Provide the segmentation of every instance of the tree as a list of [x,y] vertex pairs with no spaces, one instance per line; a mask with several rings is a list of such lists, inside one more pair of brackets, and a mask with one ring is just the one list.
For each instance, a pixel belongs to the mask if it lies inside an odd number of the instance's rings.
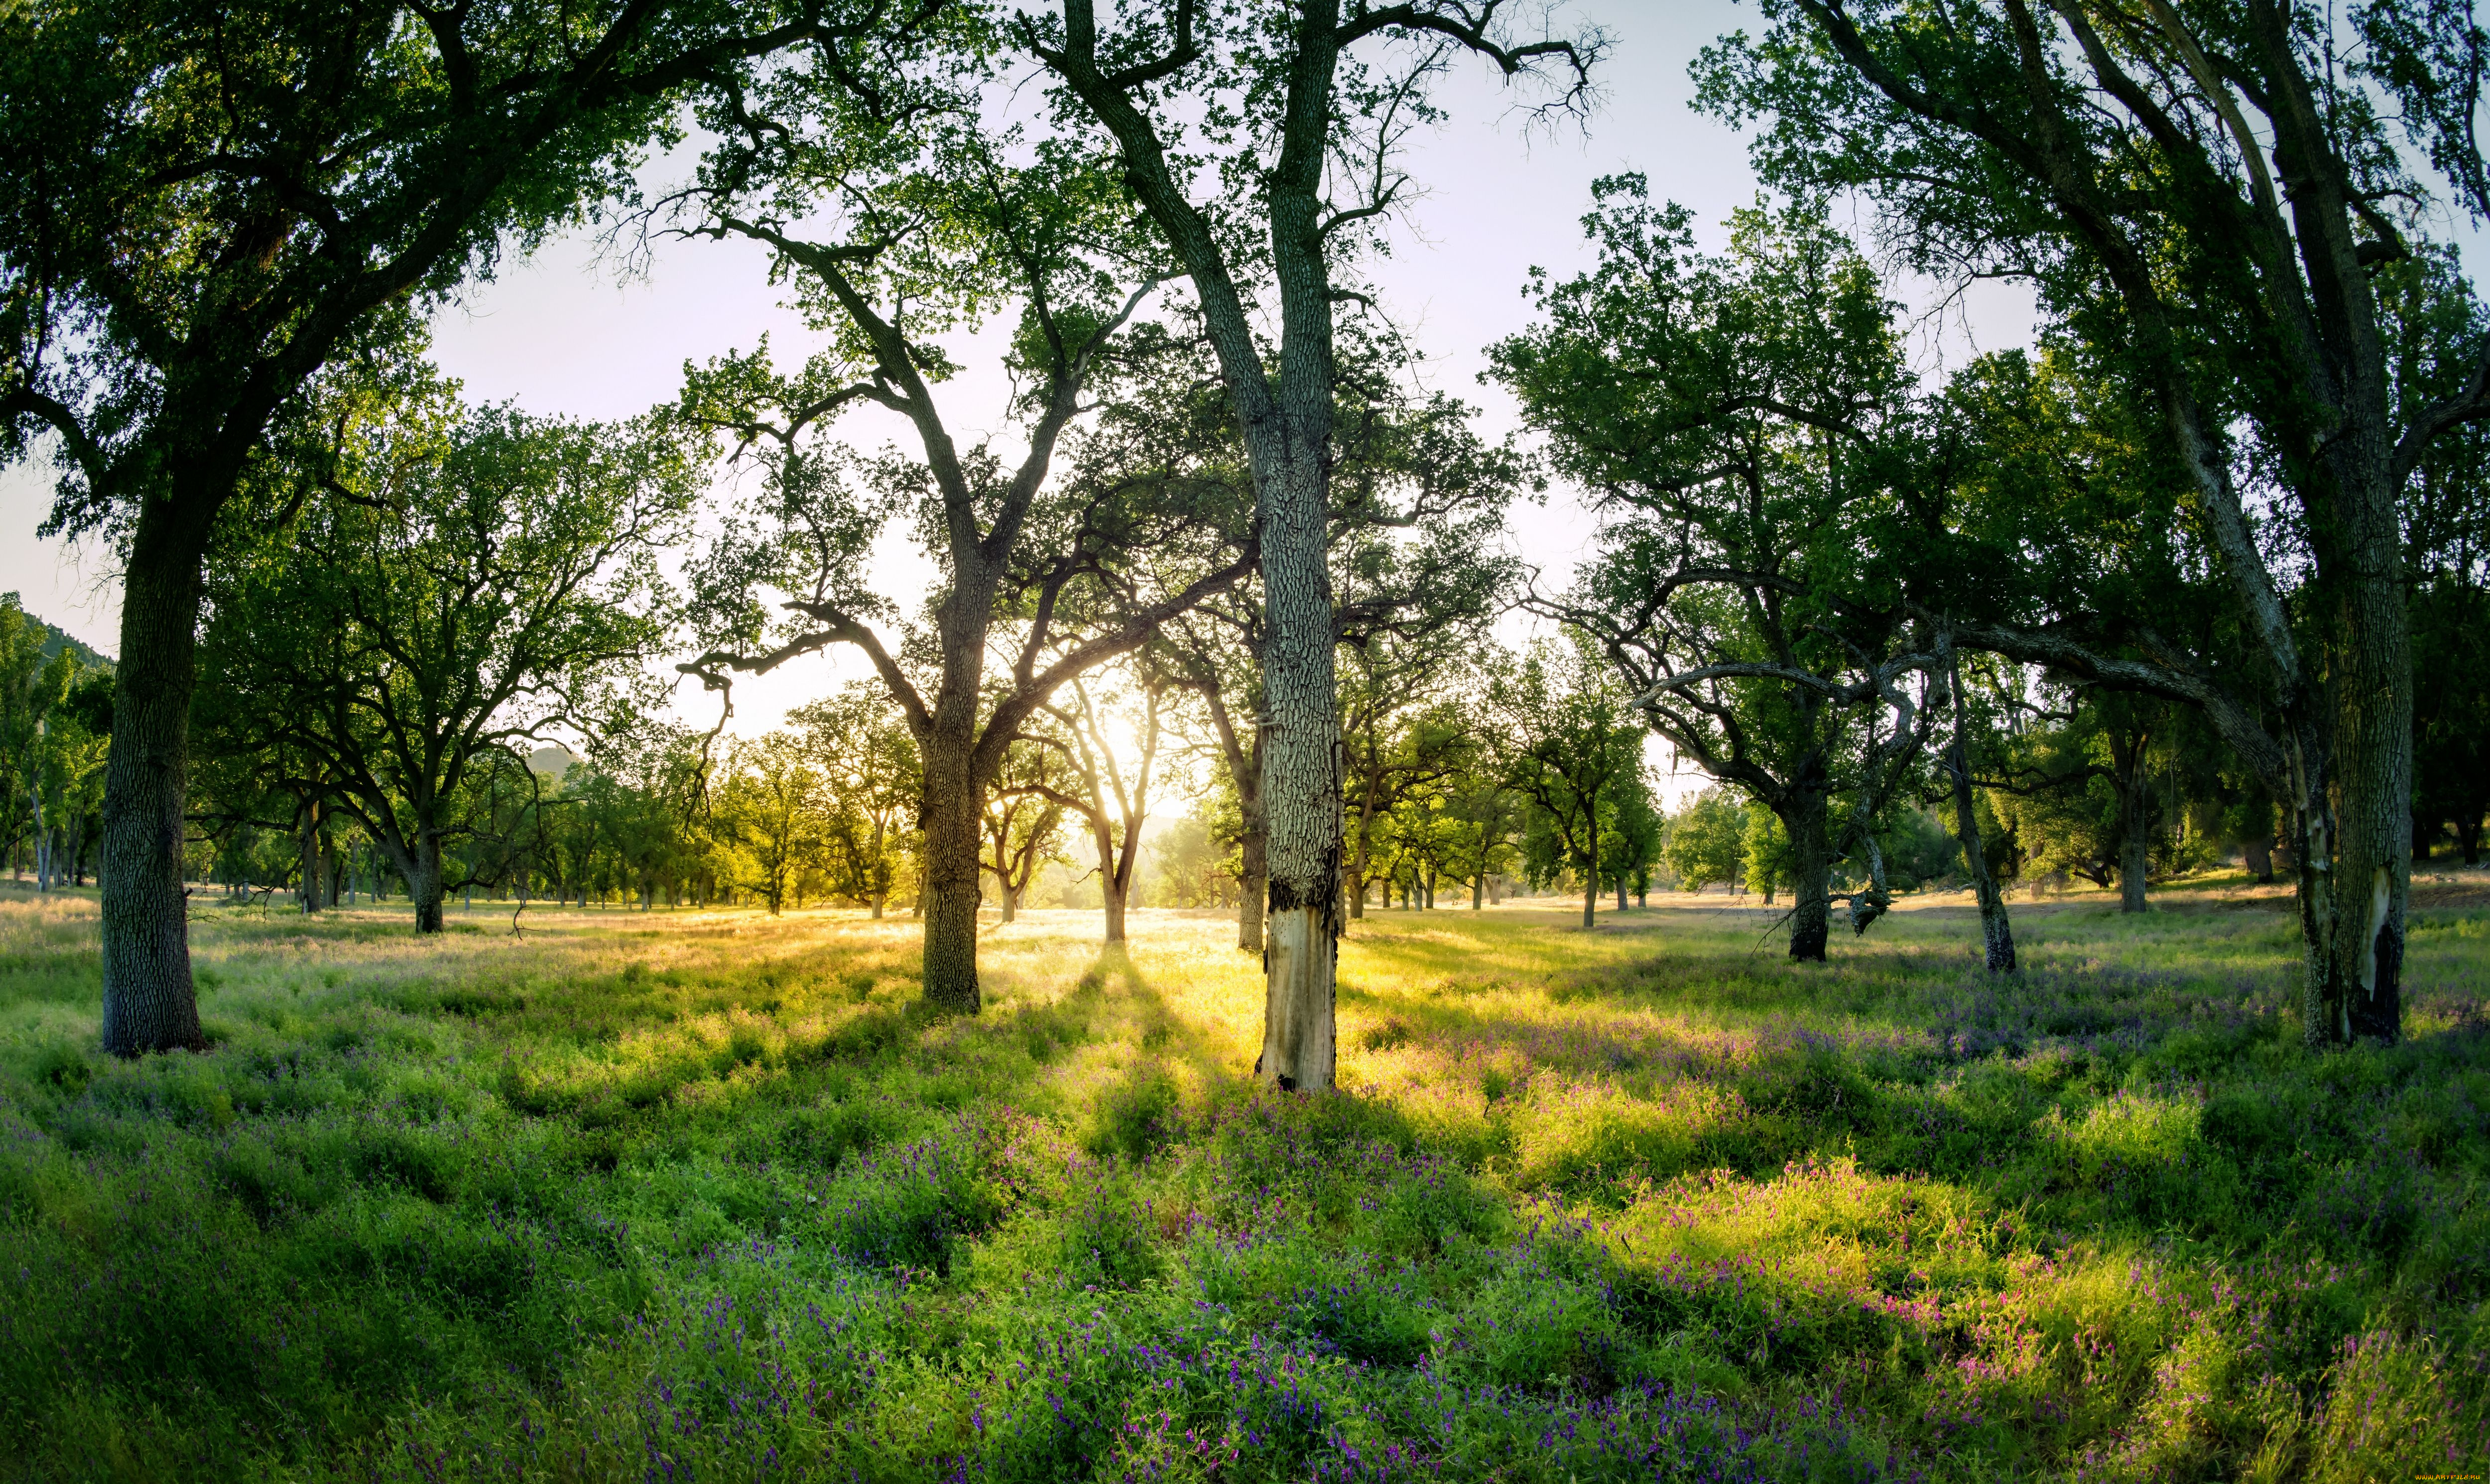
[[1873,554],[1890,547],[1892,447],[1908,422],[1910,382],[1879,279],[1847,241],[1809,211],[1736,213],[1727,254],[1694,253],[1688,212],[1646,205],[1638,176],[1602,180],[1584,230],[1600,244],[1593,272],[1535,290],[1545,322],[1492,349],[1493,373],[1517,393],[1528,422],[1549,437],[1557,469],[1589,490],[1602,517],[1601,551],[1565,598],[1534,597],[1533,606],[1594,636],[1631,686],[1647,723],[1684,758],[1775,812],[1787,835],[1793,900],[1788,954],[1824,959],[1836,860],[1864,855],[1869,885],[1850,894],[1853,929],[1863,932],[1887,903],[1874,822],[1907,777],[1932,717],[1908,695],[1909,677],[1928,665]]
[[679,903],[698,854],[695,825],[705,797],[706,760],[700,741],[669,725],[641,716],[591,740],[591,770],[581,788],[582,802],[599,814],[620,880],[638,895],[642,911],[651,911],[661,892],[672,906]]
[[1545,845],[1530,861],[1535,881],[1550,882],[1559,871],[1573,871],[1583,884],[1583,928],[1590,929],[1603,878],[1601,851],[1605,810],[1614,807],[1614,793],[1640,770],[1640,727],[1631,718],[1627,695],[1604,663],[1585,652],[1579,637],[1563,646],[1542,640],[1517,665],[1491,682],[1489,698],[1507,752],[1504,767],[1510,785],[1530,802],[1530,828]]
[[1216,841],[1213,824],[1199,813],[1175,820],[1153,844],[1151,858],[1156,879],[1152,898],[1174,908],[1215,908],[1230,905],[1237,894],[1237,882]]
[[828,800],[826,857],[834,890],[869,907],[872,918],[882,918],[894,883],[901,878],[912,833],[912,810],[922,793],[917,749],[904,720],[879,683],[854,683],[834,695],[791,710],[788,719],[800,729],[815,764],[821,771]]
[[[1071,683],[1072,704],[1051,703],[1046,712],[1059,725],[1060,733],[1040,736],[1036,741],[1060,752],[1068,764],[1070,788],[1048,788],[1049,796],[1087,823],[1095,851],[1104,915],[1104,942],[1116,945],[1125,942],[1125,919],[1153,787],[1164,782],[1161,750],[1167,712],[1175,684],[1144,655],[1120,694],[1100,694],[1094,685],[1078,679]],[[1129,755],[1119,755],[1115,721],[1129,733],[1134,747]]]
[[338,492],[216,574],[202,653],[202,721],[227,749],[288,748],[364,829],[409,887],[419,934],[440,931],[446,890],[444,841],[476,829],[460,817],[471,773],[498,757],[517,763],[557,730],[596,736],[623,724],[633,710],[638,667],[670,641],[680,602],[658,570],[657,554],[683,538],[700,469],[671,429],[655,423],[617,427],[529,417],[502,407],[390,420],[340,455]]
[[1061,827],[1066,808],[1063,785],[1069,782],[1063,752],[1027,740],[1007,751],[995,782],[994,796],[983,813],[984,856],[980,866],[997,878],[1001,922],[1014,921],[1020,906],[1040,867],[1063,859]]
[[[1936,275],[2023,277],[2149,417],[2205,531],[2264,684],[2245,693],[2186,647],[2156,642],[2151,608],[2110,614],[2108,627],[1957,629],[1954,639],[2198,705],[2292,814],[2306,962],[2302,1031],[2312,1045],[2400,1033],[2400,961],[2409,882],[2413,689],[2401,509],[2430,445],[2464,422],[2490,416],[2490,338],[2447,348],[2460,367],[2447,395],[2405,399],[2389,367],[2390,316],[2381,310],[2377,268],[2413,255],[2429,189],[2406,161],[2424,157],[2473,214],[2490,211],[2490,174],[2475,142],[2483,38],[2467,6],[2375,3],[2333,9],[2299,0],[2158,0],[2138,10],[1981,0],[1859,11],[1840,0],[1773,0],[1771,32],[1710,48],[1696,68],[1703,100],[1733,122],[1770,117],[1753,149],[1764,178],[1803,196],[1861,191],[1884,213],[1885,238],[1905,264]],[[2256,492],[2270,487],[2288,503],[2289,519],[2261,520]]]
[[260,483],[269,453],[311,432],[304,389],[342,353],[418,340],[423,315],[513,245],[525,247],[627,186],[637,152],[672,134],[679,92],[799,41],[845,49],[870,70],[877,44],[925,13],[886,17],[884,0],[839,0],[791,15],[741,0],[421,8],[362,0],[340,5],[175,0],[100,7],[42,2],[0,15],[0,451],[21,457],[46,433],[62,472],[53,529],[108,532],[126,554],[115,716],[102,828],[104,1047],[120,1055],[202,1043],[189,975],[180,850],[203,567],[223,534],[261,523],[225,518],[237,499],[279,510],[311,493]]
[[45,633],[42,626],[27,619],[13,592],[0,600],[0,838],[13,860],[34,825],[41,771],[43,727],[58,699],[51,683],[60,677],[48,673],[43,653]]
[[739,884],[761,894],[770,916],[780,916],[792,893],[800,909],[802,881],[819,864],[827,841],[823,781],[800,739],[781,730],[738,744],[711,805],[721,835],[735,846],[747,869]]
[[[975,1013],[980,823],[987,795],[1023,726],[1072,678],[1138,648],[1166,621],[1241,578],[1252,566],[1252,533],[1217,493],[1145,476],[1154,471],[1098,468],[1050,486],[1059,442],[1125,379],[1169,374],[1185,355],[1158,326],[1132,327],[1163,274],[1108,174],[1067,150],[1040,146],[1009,164],[1017,140],[986,133],[982,97],[944,72],[867,78],[834,66],[783,73],[764,92],[728,96],[709,118],[722,139],[679,203],[696,231],[766,243],[832,343],[794,378],[773,371],[765,347],[690,373],[680,415],[733,435],[765,463],[766,490],[700,563],[709,650],[681,667],[715,687],[843,642],[862,650],[904,715],[921,753],[925,999],[947,1011]],[[1006,363],[1020,388],[1010,409],[1023,450],[1009,465],[992,444],[961,448],[931,393],[948,368],[926,338],[1008,306],[1019,310]],[[912,655],[885,645],[872,622],[891,615],[861,583],[865,550],[888,516],[907,512],[943,571]],[[856,402],[874,402],[911,421],[919,455],[868,462],[812,437],[815,428]],[[989,640],[1004,636],[1010,655],[999,685],[988,686]],[[905,86],[907,106],[883,109]]]
[[1449,781],[1445,808],[1448,825],[1447,856],[1456,865],[1457,877],[1471,887],[1471,910],[1479,910],[1488,902],[1491,878],[1508,873],[1517,861],[1516,839],[1524,820],[1524,801],[1491,767],[1474,765]]
[[[1337,642],[1359,650],[1379,642],[1399,650],[1430,641],[1444,654],[1484,640],[1487,624],[1502,607],[1515,577],[1514,562],[1497,549],[1505,508],[1522,476],[1511,451],[1486,446],[1470,425],[1471,408],[1440,394],[1418,396],[1407,384],[1403,352],[1364,335],[1346,335],[1334,369],[1339,384],[1327,492],[1333,506],[1326,535]],[[1162,643],[1177,677],[1201,698],[1228,786],[1237,800],[1240,872],[1239,946],[1261,951],[1267,890],[1267,829],[1262,803],[1262,728],[1240,728],[1236,714],[1263,715],[1260,657],[1268,627],[1259,584],[1241,584],[1163,631]],[[1224,398],[1215,431],[1226,461],[1214,464],[1227,479],[1243,464],[1243,451]],[[1363,730],[1359,715],[1343,713],[1345,740]],[[1165,417],[1153,425],[1182,425]],[[1352,896],[1350,916],[1363,908]]]
[[1663,853],[1664,861],[1676,876],[1682,889],[1698,892],[1713,882],[1739,883],[1745,859],[1746,808],[1725,789],[1715,785],[1694,796],[1671,817]]
[[[1510,76],[1550,57],[1569,65],[1578,97],[1597,44],[1546,40],[1516,45],[1502,27],[1503,0],[1429,0],[1347,11],[1336,0],[1265,0],[1227,9],[1184,0],[1125,14],[1123,28],[1101,35],[1093,0],[1066,0],[1060,17],[1017,15],[1019,44],[1057,81],[1063,121],[1116,156],[1122,182],[1189,276],[1246,449],[1254,484],[1266,631],[1259,652],[1265,728],[1259,800],[1267,838],[1266,1028],[1257,1075],[1283,1090],[1331,1088],[1343,814],[1332,754],[1339,734],[1333,666],[1336,637],[1327,546],[1333,422],[1335,271],[1351,231],[1391,212],[1404,186],[1391,167],[1392,149],[1410,119],[1425,116],[1423,85],[1449,47],[1485,57]],[[1248,295],[1265,270],[1278,297],[1276,353],[1258,336]],[[1407,45],[1408,65],[1389,77],[1374,77],[1355,55],[1366,43]]]
[[1476,736],[1446,693],[1462,681],[1462,629],[1449,628],[1421,636],[1380,633],[1346,648],[1350,659],[1343,677],[1341,771],[1348,812],[1348,848],[1345,861],[1350,918],[1362,917],[1376,829],[1406,801],[1428,795],[1475,764]]
[[2014,973],[2019,963],[2003,894],[1991,870],[1978,816],[1968,735],[1971,710],[1959,657],[1953,645],[1950,626],[1940,626],[1937,640],[1938,658],[1950,707],[1952,725],[1948,746],[1939,764],[1955,816],[1955,837],[1983,923],[1984,967],[1992,974]]

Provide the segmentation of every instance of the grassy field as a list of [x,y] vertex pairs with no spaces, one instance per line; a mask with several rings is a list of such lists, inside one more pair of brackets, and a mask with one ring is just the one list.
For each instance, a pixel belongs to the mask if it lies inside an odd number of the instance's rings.
[[2096,896],[2015,906],[2027,973],[1989,982],[1962,908],[1901,911],[1820,968],[1787,966],[1759,913],[1683,901],[1572,927],[1567,904],[1369,917],[1342,948],[1343,1096],[1273,1098],[1243,1080],[1259,1037],[1259,976],[1219,917],[1141,912],[1130,951],[1098,949],[1093,915],[1035,913],[986,937],[987,1014],[937,1023],[915,1010],[914,924],[832,915],[529,913],[523,938],[482,912],[418,945],[402,917],[203,908],[193,930],[213,1053],[117,1064],[95,1054],[99,962],[92,902],[0,900],[0,1476],[14,1478],[552,1479],[2391,1479],[2490,1472],[2490,911],[2432,906],[2413,932],[2408,1042],[2314,1059],[2298,1049],[2290,918],[2233,891],[2176,892],[2128,921]]

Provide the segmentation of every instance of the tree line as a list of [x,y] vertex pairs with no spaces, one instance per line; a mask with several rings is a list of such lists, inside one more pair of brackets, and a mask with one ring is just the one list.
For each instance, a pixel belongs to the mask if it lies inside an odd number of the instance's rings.
[[[1331,1084],[1335,942],[1377,880],[1484,880],[1489,843],[1595,892],[1676,835],[1634,781],[1648,733],[1744,809],[1740,876],[1787,884],[1791,955],[1825,958],[1837,908],[1867,932],[1937,819],[1979,898],[1990,968],[2014,967],[2002,882],[2028,866],[2116,876],[2131,900],[2221,800],[2225,829],[2296,886],[2310,1042],[2397,1034],[2411,859],[2442,831],[2475,851],[2482,816],[2478,421],[2490,416],[2490,332],[2444,228],[2490,210],[2474,127],[2484,36],[2466,6],[2194,0],[2128,9],[1951,0],[1931,12],[1784,0],[1695,59],[1699,106],[1748,131],[1765,198],[1711,251],[1640,176],[1603,180],[1583,224],[1596,265],[1530,281],[1536,323],[1490,352],[1530,437],[1497,447],[1420,377],[1390,315],[1388,225],[1414,192],[1400,148],[1456,61],[1487,65],[1543,117],[1590,108],[1608,39],[1494,0],[1018,10],[960,0],[783,0],[435,10],[386,5],[34,4],[0,16],[0,400],[8,456],[49,458],[60,476],[51,529],[110,540],[125,570],[96,850],[102,887],[103,1042],[121,1054],[198,1044],[183,869],[194,829],[357,830],[437,929],[444,896],[569,816],[524,758],[558,736],[638,756],[598,775],[665,800],[649,734],[670,664],[731,707],[735,683],[840,646],[860,654],[914,770],[904,788],[929,1002],[972,1014],[983,877],[1006,888],[1049,814],[1096,856],[1113,927],[1158,755],[1098,720],[1100,705],[1197,711],[1269,990],[1259,1075],[1283,1089]],[[792,366],[762,342],[692,367],[668,404],[610,425],[470,405],[423,361],[427,316],[553,232],[596,219],[616,242],[755,242],[824,348]],[[2038,343],[1924,375],[1886,269],[1955,285],[2003,276],[2037,292]],[[1495,538],[1509,502],[1553,479],[1582,492],[1601,522],[1597,551],[1561,592],[1516,570]],[[767,817],[773,776],[807,769],[808,723],[720,771],[714,735],[690,766],[687,808]],[[1006,396],[968,419],[945,400],[947,332],[995,325]],[[913,606],[864,582],[870,544],[890,524],[912,532],[940,575]],[[1568,637],[1488,662],[1474,636],[1517,601]],[[863,405],[904,422],[906,441],[868,452],[836,432]],[[690,175],[644,186],[644,166],[694,129]],[[1836,200],[1866,208],[1862,238],[1833,225]],[[727,508],[694,518],[724,468]]]

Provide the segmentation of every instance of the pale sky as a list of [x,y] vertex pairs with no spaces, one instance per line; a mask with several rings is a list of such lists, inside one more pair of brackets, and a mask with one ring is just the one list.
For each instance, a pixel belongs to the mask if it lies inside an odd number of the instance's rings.
[[[1423,190],[1382,276],[1389,309],[1432,359],[1427,381],[1484,408],[1482,432],[1499,438],[1513,425],[1510,401],[1476,380],[1487,345],[1528,323],[1520,286],[1533,264],[1566,275],[1590,261],[1578,225],[1594,177],[1632,169],[1647,174],[1654,194],[1690,205],[1718,246],[1722,218],[1755,195],[1744,139],[1691,109],[1688,67],[1699,47],[1725,30],[1759,24],[1754,12],[1716,1],[1595,0],[1584,8],[1617,43],[1601,77],[1606,101],[1586,125],[1526,131],[1485,67],[1461,68],[1439,93],[1452,118],[1439,131],[1413,139],[1407,164]],[[751,346],[766,331],[783,365],[815,341],[767,284],[766,254],[746,244],[662,244],[645,278],[624,282],[597,259],[593,236],[581,232],[555,242],[437,318],[435,359],[478,400],[511,399],[531,411],[604,419],[629,416],[675,394],[682,363]],[[118,593],[103,553],[79,554],[33,536],[48,506],[47,480],[23,466],[0,475],[0,589],[20,591],[28,609],[110,654],[117,649]],[[819,656],[738,686],[738,731],[765,730],[785,710],[861,671],[850,657]],[[1579,507],[1559,493],[1545,508],[1520,507],[1513,520],[1520,554],[1560,588],[1591,530]],[[2028,296],[1995,286],[1924,345],[1930,364],[1959,352],[1967,333],[1983,349],[2027,342],[2032,327]],[[971,370],[941,390],[954,434],[994,426],[1002,406],[990,354],[954,352]],[[928,567],[902,540],[891,540],[875,566],[877,583],[913,612]],[[875,447],[900,430],[858,418],[843,431],[861,446]],[[681,699],[690,714],[714,716],[688,684]],[[651,166],[651,185],[679,177],[680,161]]]

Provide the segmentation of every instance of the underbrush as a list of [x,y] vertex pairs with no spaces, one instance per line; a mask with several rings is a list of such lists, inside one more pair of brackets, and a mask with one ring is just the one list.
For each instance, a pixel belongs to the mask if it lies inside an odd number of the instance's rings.
[[1990,982],[1963,916],[1905,911],[1819,969],[1780,963],[1748,919],[1682,910],[1624,914],[1586,935],[1534,912],[1392,914],[1362,921],[1342,953],[1342,1095],[1266,1095],[1243,1078],[1259,1037],[1259,979],[1221,920],[1142,913],[1131,951],[1096,949],[1090,917],[1044,914],[987,935],[985,1015],[938,1021],[917,1008],[913,923],[827,916],[575,914],[418,944],[386,916],[210,913],[193,926],[212,1051],[121,1063],[96,1055],[92,906],[0,904],[0,1446],[12,1477],[395,1479],[2352,1479],[2480,1470],[2490,1447],[2490,1076],[2482,1007],[2490,921],[2433,912],[2411,936],[2412,1033],[2401,1046],[2309,1056],[2289,1008],[2294,945],[2273,915],[2017,909],[2029,972]]

